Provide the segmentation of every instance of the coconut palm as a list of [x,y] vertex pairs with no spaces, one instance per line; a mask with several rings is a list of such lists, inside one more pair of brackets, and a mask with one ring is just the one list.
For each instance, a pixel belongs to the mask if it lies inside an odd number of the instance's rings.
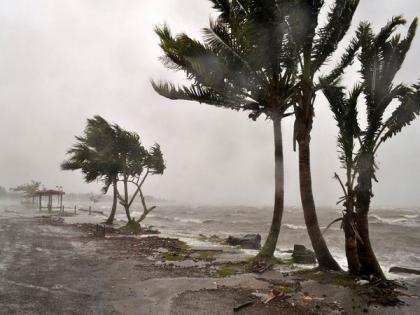
[[[351,252],[347,251],[350,271],[366,276],[373,276],[384,279],[385,277],[372,248],[369,236],[368,215],[372,196],[372,180],[377,181],[375,175],[376,167],[375,158],[378,150],[384,142],[400,132],[403,128],[411,123],[420,113],[420,84],[409,87],[403,84],[393,85],[394,78],[401,67],[414,37],[417,26],[417,18],[412,22],[406,38],[402,39],[400,34],[395,34],[396,27],[407,22],[399,16],[392,19],[378,34],[374,33],[369,23],[362,23],[359,28],[358,37],[361,48],[360,56],[362,83],[355,88],[347,98],[342,87],[322,81],[323,90],[329,101],[339,128],[339,137],[340,159],[347,174],[346,185],[342,185],[345,195],[342,199],[346,208],[346,213],[343,221],[346,235],[346,240],[351,246]],[[361,132],[357,120],[357,99],[362,92],[365,96],[365,101],[367,116],[366,128]],[[384,117],[386,110],[393,106],[394,102],[398,102],[397,107],[388,118]]]
[[282,119],[291,114],[288,110],[292,105],[296,87],[296,73],[298,62],[295,46],[289,33],[290,28],[287,19],[294,5],[288,1],[245,1],[211,0],[214,8],[219,12],[219,16],[204,30],[203,42],[191,38],[184,34],[173,36],[168,26],[158,27],[156,32],[160,39],[160,45],[165,55],[162,60],[168,68],[184,72],[191,85],[178,87],[173,84],[162,82],[158,83],[152,82],[154,89],[161,95],[170,99],[194,101],[238,111],[248,111],[250,119],[255,120],[262,115],[273,121],[275,157],[275,185],[274,208],[271,226],[267,239],[258,256],[265,260],[272,257],[276,247],[280,229],[284,206],[284,171],[282,133]]
[[107,193],[110,187],[113,186],[113,202],[110,215],[105,223],[112,224],[114,220],[118,203],[117,194],[118,170],[118,165],[112,157],[115,155],[114,148],[115,138],[115,134],[111,125],[106,120],[99,116],[87,120],[87,124],[84,132],[84,136],[76,137],[77,143],[66,153],[71,156],[67,161],[63,162],[61,166],[62,170],[81,170],[84,175],[85,181],[89,183],[100,180],[105,183],[102,189],[103,193]]
[[[337,49],[338,45],[346,34],[351,24],[353,16],[359,4],[359,0],[336,0],[329,10],[325,24],[321,26],[318,24],[321,12],[326,5],[325,0],[300,0],[292,2],[297,5],[289,20],[298,22],[290,24],[293,29],[291,33],[296,44],[296,50],[299,60],[299,88],[295,106],[294,149],[298,143],[299,163],[299,175],[301,199],[305,221],[309,236],[320,266],[327,269],[340,270],[339,266],[330,253],[324,238],[319,227],[312,187],[310,156],[310,145],[314,114],[314,104],[317,91],[321,88],[316,79],[323,66]],[[358,47],[358,40],[352,40],[340,61],[324,80],[331,82],[341,75],[346,67],[351,64]]]

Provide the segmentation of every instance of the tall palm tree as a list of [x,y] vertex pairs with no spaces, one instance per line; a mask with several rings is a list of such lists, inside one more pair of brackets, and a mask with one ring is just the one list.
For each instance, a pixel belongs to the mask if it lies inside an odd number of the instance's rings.
[[[379,148],[387,140],[398,133],[406,126],[410,124],[420,113],[420,84],[409,87],[403,84],[393,85],[394,78],[401,67],[414,37],[417,26],[417,18],[412,22],[406,38],[402,39],[400,34],[394,34],[397,26],[407,23],[401,16],[392,19],[378,34],[374,33],[369,23],[362,23],[359,28],[358,37],[361,48],[359,59],[361,67],[362,84],[357,86],[346,99],[344,88],[321,80],[324,91],[339,127],[339,134],[338,141],[341,152],[340,159],[347,173],[346,185],[341,184],[346,195],[342,199],[346,207],[346,212],[351,214],[348,220],[344,217],[344,227],[350,230],[346,232],[346,243],[351,241],[352,251],[348,257],[350,271],[366,276],[373,276],[384,279],[385,277],[372,248],[369,236],[368,215],[372,194],[372,180],[378,181],[375,176],[376,167],[375,158]],[[367,116],[367,127],[361,132],[357,120],[357,99],[362,92],[365,96],[365,101]],[[393,105],[393,101],[400,103],[387,119],[384,112]],[[359,148],[354,150],[357,143]]]
[[[339,266],[332,256],[319,227],[312,187],[310,156],[310,145],[314,114],[314,105],[316,94],[320,87],[316,80],[322,67],[336,50],[338,45],[346,34],[351,24],[355,12],[360,0],[336,0],[328,13],[326,23],[320,28],[318,24],[321,11],[325,6],[325,0],[296,0],[296,10],[291,16],[291,20],[300,22],[295,24],[296,29],[291,32],[294,37],[299,57],[299,91],[296,98],[294,136],[294,150],[298,143],[299,163],[299,173],[301,200],[306,225],[311,242],[321,268],[340,270]],[[332,82],[337,78],[352,61],[358,48],[357,40],[352,40],[340,61],[324,80]]]
[[296,23],[296,21],[287,22],[287,17],[293,8],[292,1],[245,1],[211,0],[213,6],[220,14],[204,31],[204,42],[192,39],[185,34],[180,34],[174,37],[167,26],[159,27],[155,30],[160,39],[160,45],[165,55],[162,60],[168,68],[184,72],[191,83],[190,86],[177,87],[170,83],[152,83],[155,90],[161,95],[170,99],[189,100],[234,110],[250,112],[249,117],[255,120],[263,114],[273,122],[275,157],[275,192],[273,217],[268,237],[258,256],[261,260],[273,257],[279,235],[284,206],[284,171],[282,129],[282,119],[291,114],[288,109],[292,107],[296,86],[298,60],[294,44],[290,36],[289,23]]
[[[361,273],[368,275],[372,274],[377,277],[385,278],[373,251],[369,237],[368,220],[368,215],[372,193],[372,180],[376,180],[375,173],[375,154],[382,143],[397,133],[414,119],[420,110],[419,93],[418,86],[413,86],[414,91],[402,84],[393,85],[394,78],[401,67],[409,50],[417,28],[417,18],[412,22],[406,38],[402,39],[400,34],[393,35],[397,26],[407,24],[401,15],[392,19],[376,36],[368,23],[362,24],[360,35],[361,52],[359,57],[364,90],[368,125],[362,136],[362,145],[357,158],[357,170],[359,175],[357,180],[356,195],[357,226],[362,242],[358,242],[358,250],[361,267]],[[392,100],[398,100],[400,104],[388,120],[383,121],[386,109],[390,107]]]
[[115,156],[115,134],[111,125],[106,120],[99,116],[93,118],[87,120],[87,125],[84,132],[84,136],[76,137],[77,143],[66,153],[70,156],[68,160],[62,163],[61,168],[64,170],[81,170],[84,175],[85,181],[89,183],[99,180],[103,181],[104,185],[102,189],[104,193],[107,193],[110,187],[113,186],[113,202],[110,215],[105,223],[112,224],[114,220],[118,203],[117,194],[118,170],[118,165],[112,157]]

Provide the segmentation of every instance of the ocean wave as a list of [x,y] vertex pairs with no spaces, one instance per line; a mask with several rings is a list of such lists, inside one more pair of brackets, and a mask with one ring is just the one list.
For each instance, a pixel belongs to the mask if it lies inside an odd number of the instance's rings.
[[411,215],[403,215],[404,218],[409,219],[415,219],[419,217],[419,215],[418,214],[415,214]]
[[375,224],[381,223],[380,224],[396,225],[413,226],[418,226],[419,224],[417,223],[415,219],[419,216],[417,215],[403,215],[402,217],[396,218],[384,218],[380,216],[375,214],[368,215],[370,216],[368,217],[377,221],[371,222]]
[[172,222],[186,223],[195,224],[204,224],[217,222],[219,221],[208,219],[210,220],[203,220],[191,218],[175,217],[154,215],[148,217],[151,218],[155,220],[159,220],[163,221]]
[[297,225],[291,224],[284,224],[285,227],[293,230],[297,230],[306,229],[306,226]]

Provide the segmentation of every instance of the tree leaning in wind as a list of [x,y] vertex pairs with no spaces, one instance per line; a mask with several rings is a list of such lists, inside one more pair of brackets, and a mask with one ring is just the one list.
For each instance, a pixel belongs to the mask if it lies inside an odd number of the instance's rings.
[[[146,203],[145,197],[143,193],[143,186],[147,178],[151,175],[162,175],[166,167],[159,144],[156,144],[148,150],[141,144],[139,135],[134,132],[130,132],[123,129],[117,125],[112,125],[115,132],[115,149],[118,154],[116,161],[119,170],[118,179],[123,185],[122,194],[117,190],[119,202],[124,208],[129,223],[133,223],[138,224],[144,220],[148,214],[156,208],[154,206],[149,208]],[[136,219],[131,216],[130,209],[137,197],[139,197],[143,208],[143,212],[140,218]],[[130,185],[135,188],[130,197]]]
[[[372,248],[369,235],[368,214],[373,193],[372,182],[377,180],[375,174],[377,167],[375,161],[378,150],[383,143],[395,135],[417,118],[420,113],[420,84],[414,85],[410,87],[403,84],[394,85],[393,81],[404,61],[416,32],[417,24],[417,18],[412,22],[406,38],[402,39],[400,34],[394,34],[397,26],[407,23],[401,16],[392,19],[378,34],[374,33],[369,23],[362,23],[358,31],[358,38],[361,48],[359,59],[361,66],[362,83],[358,85],[349,93],[349,97],[345,96],[344,88],[335,83],[323,82],[323,89],[339,127],[339,135],[338,140],[341,153],[340,158],[347,174],[345,185],[339,178],[344,194],[343,201],[346,209],[343,222],[346,238],[346,251],[350,271],[354,274],[384,279],[385,277]],[[366,129],[360,129],[357,119],[357,99],[362,92],[365,96],[365,103],[367,115]],[[397,106],[387,119],[385,111],[393,106],[394,102],[398,102]]]
[[[140,141],[140,137],[137,133],[128,131],[115,124],[111,125],[100,116],[96,116],[92,119],[89,119],[83,137],[76,137],[77,142],[68,152],[70,158],[62,164],[62,170],[81,170],[85,177],[87,183],[100,180],[104,182],[103,192],[106,193],[111,185],[113,186],[113,204],[110,216],[106,222],[112,224],[115,214],[118,202],[123,206],[129,223],[134,222],[138,223],[145,219],[146,217],[155,207],[147,207],[145,198],[142,189],[145,182],[149,175],[163,174],[166,167],[160,147],[157,143],[149,150],[143,147]],[[142,204],[143,212],[139,219],[136,220],[131,216],[130,209],[138,195]],[[130,197],[129,185],[134,185],[134,191]],[[122,194],[119,193],[118,183],[122,184]]]
[[213,6],[219,13],[217,19],[204,29],[204,43],[193,39],[182,33],[174,37],[167,26],[157,28],[156,32],[160,39],[160,45],[166,56],[161,59],[168,68],[184,72],[191,83],[190,86],[177,87],[169,83],[152,83],[155,90],[160,94],[170,99],[195,101],[224,108],[240,111],[248,111],[251,119],[255,120],[262,115],[273,121],[275,154],[275,192],[273,218],[268,237],[258,256],[259,259],[269,260],[273,256],[279,235],[284,206],[284,170],[281,120],[292,113],[286,111],[292,107],[298,61],[294,52],[295,46],[290,40],[287,18],[293,5],[286,1],[244,1],[212,0]]
[[[337,49],[337,47],[349,29],[360,0],[336,0],[329,10],[325,24],[321,27],[318,22],[323,9],[326,5],[325,0],[298,0],[289,2],[295,3],[294,11],[290,15],[290,33],[296,46],[295,50],[299,60],[298,79],[298,89],[295,101],[294,149],[298,143],[299,163],[299,176],[301,199],[307,230],[320,267],[325,269],[340,270],[339,266],[332,256],[328,248],[319,226],[312,188],[310,145],[314,114],[314,107],[316,92],[321,88],[316,82],[318,74],[323,66]],[[352,40],[340,61],[324,80],[334,81],[352,61],[358,45],[356,40]]]
[[119,166],[116,160],[117,154],[115,151],[115,132],[112,126],[106,120],[99,116],[93,118],[87,120],[87,124],[83,136],[76,137],[77,142],[67,153],[70,157],[67,161],[63,162],[61,166],[62,170],[81,170],[84,175],[85,181],[89,183],[100,180],[105,183],[102,189],[103,193],[107,193],[111,185],[113,188],[113,202],[110,215],[105,223],[112,224],[114,220],[118,202],[118,195],[117,184],[118,180]]

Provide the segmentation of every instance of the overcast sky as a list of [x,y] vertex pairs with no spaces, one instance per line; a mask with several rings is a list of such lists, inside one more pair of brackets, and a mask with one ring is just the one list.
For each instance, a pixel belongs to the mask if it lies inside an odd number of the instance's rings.
[[[145,193],[174,200],[214,204],[271,205],[273,198],[273,139],[271,122],[262,120],[252,123],[247,115],[196,103],[167,100],[155,94],[149,83],[150,79],[176,79],[180,77],[165,69],[158,59],[161,54],[153,29],[156,24],[168,23],[175,32],[183,31],[199,37],[201,28],[207,25],[211,12],[208,0],[156,0],[152,1],[130,0],[0,0],[0,185],[10,187],[34,179],[42,181],[47,187],[62,185],[67,192],[88,192],[100,190],[97,184],[84,184],[80,172],[61,172],[59,166],[65,158],[65,153],[84,128],[86,118],[97,114],[128,129],[136,131],[141,135],[145,144],[160,143],[167,162],[167,170],[164,176],[155,178],[148,183]],[[420,174],[420,119],[397,137],[385,144],[379,153],[379,183],[375,185],[374,204],[384,206],[420,206],[419,180]],[[315,196],[318,204],[333,206],[339,194],[337,184],[332,178],[334,172],[339,170],[335,143],[337,129],[322,95],[316,101],[316,117],[312,140],[312,159]],[[416,15],[420,15],[420,2],[416,0],[362,0],[354,21],[370,20],[377,29],[393,15],[403,14],[410,20]],[[291,134],[293,118],[289,118],[284,126],[286,179],[286,205],[299,205],[297,169],[297,155],[292,151]],[[420,78],[420,34],[416,39],[398,79],[410,83]],[[349,82],[356,78],[350,75]]]

